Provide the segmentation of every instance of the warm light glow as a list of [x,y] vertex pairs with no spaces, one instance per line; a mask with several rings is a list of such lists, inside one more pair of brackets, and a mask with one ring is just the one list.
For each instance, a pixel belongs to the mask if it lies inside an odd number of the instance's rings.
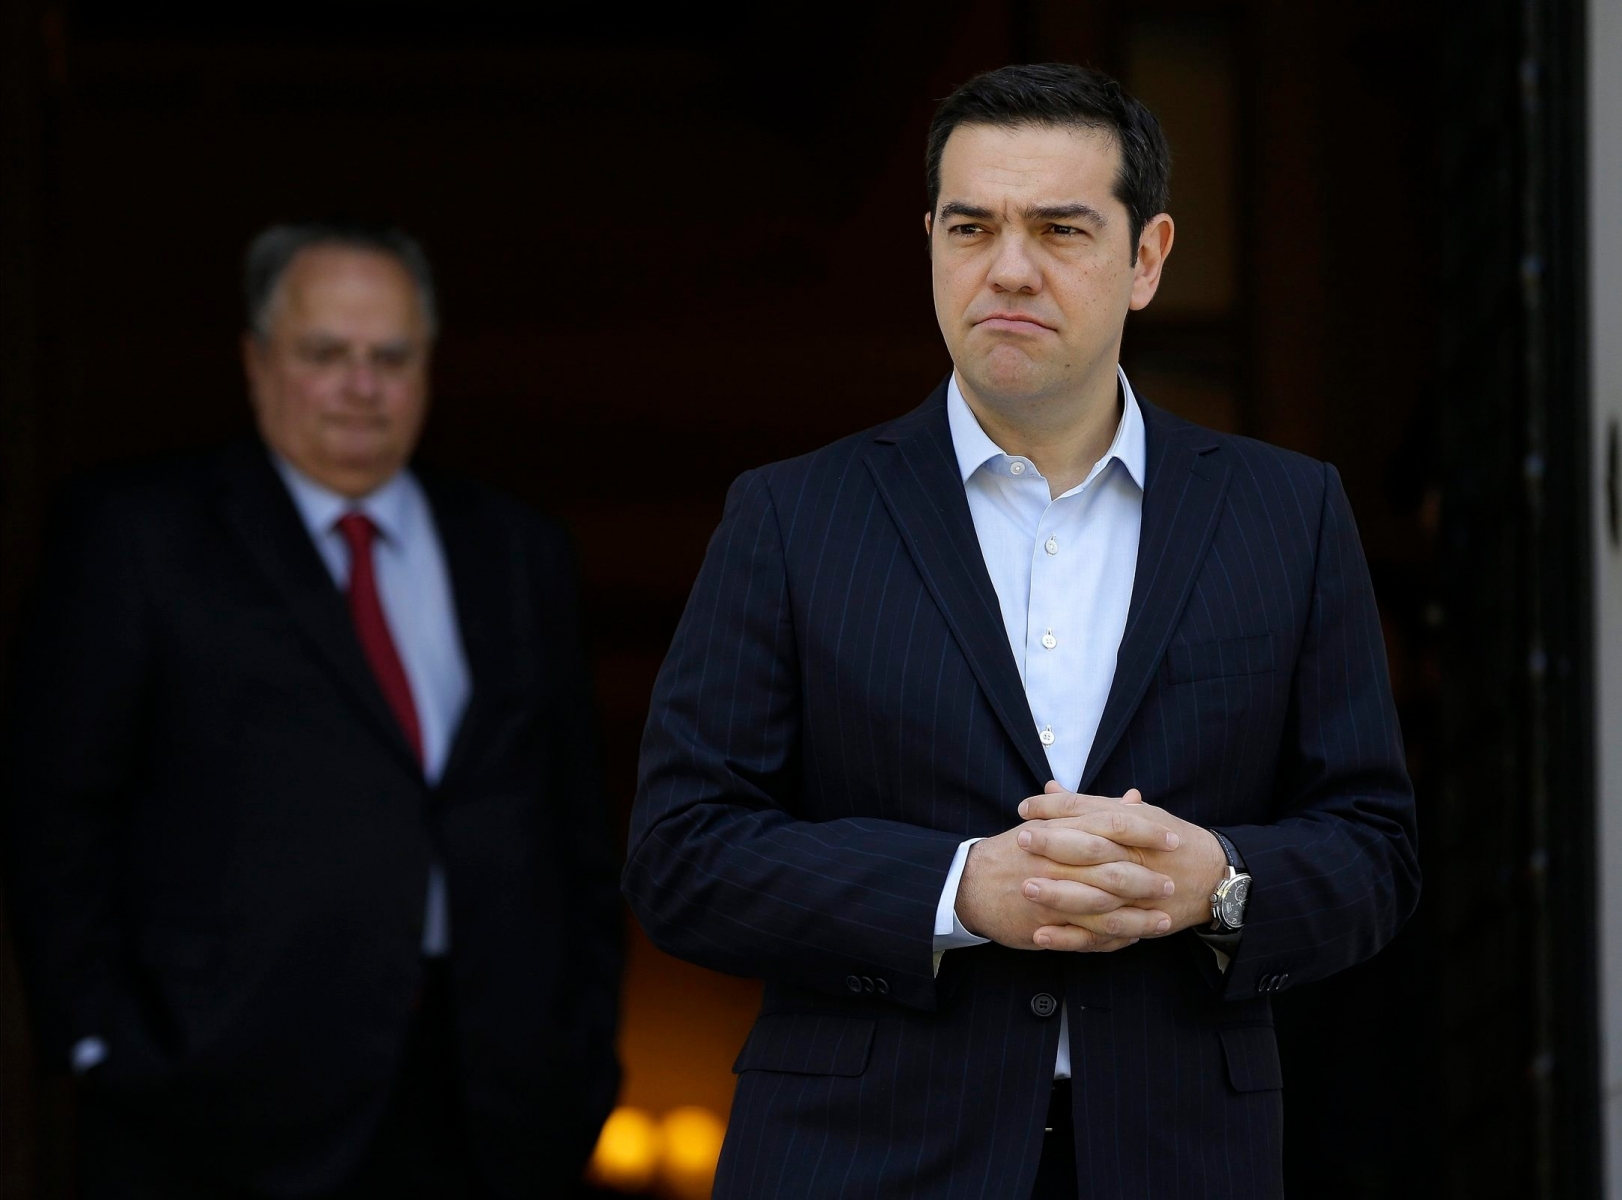
[[662,1191],[679,1200],[707,1200],[711,1193],[725,1130],[723,1122],[708,1109],[694,1106],[676,1108],[665,1115],[660,1125],[664,1149],[660,1173]]
[[662,1137],[660,1128],[647,1113],[635,1108],[621,1107],[613,1111],[604,1125],[586,1173],[594,1183],[623,1192],[644,1192],[652,1183],[659,1165]]
[[605,1124],[586,1172],[589,1180],[600,1186],[627,1193],[645,1193],[657,1183],[656,1194],[668,1200],[709,1200],[725,1130],[724,1123],[707,1108],[686,1105],[672,1110],[657,1122],[641,1109],[630,1107],[615,1108]]

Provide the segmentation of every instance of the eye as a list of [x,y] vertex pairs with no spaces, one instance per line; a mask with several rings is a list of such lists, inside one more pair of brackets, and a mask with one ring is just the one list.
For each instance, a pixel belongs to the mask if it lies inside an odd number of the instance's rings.
[[379,369],[394,371],[403,369],[411,363],[414,357],[413,349],[408,346],[382,348],[375,352],[374,361]]
[[985,232],[984,227],[978,224],[965,222],[948,226],[948,234],[965,237],[972,236]]
[[322,366],[330,366],[342,361],[346,353],[345,346],[337,343],[318,343],[301,347],[300,356],[313,365]]
[[1072,236],[1083,235],[1085,231],[1077,227],[1065,225],[1054,225],[1050,227],[1050,232],[1063,236]]

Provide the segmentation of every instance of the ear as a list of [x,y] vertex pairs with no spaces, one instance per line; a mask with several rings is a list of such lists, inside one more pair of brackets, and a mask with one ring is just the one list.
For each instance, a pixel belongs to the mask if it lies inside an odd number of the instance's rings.
[[923,218],[926,240],[932,236],[932,213],[926,212]]
[[1147,222],[1140,234],[1129,308],[1134,311],[1144,309],[1156,294],[1165,262],[1171,251],[1175,234],[1173,219],[1167,213],[1160,213]]

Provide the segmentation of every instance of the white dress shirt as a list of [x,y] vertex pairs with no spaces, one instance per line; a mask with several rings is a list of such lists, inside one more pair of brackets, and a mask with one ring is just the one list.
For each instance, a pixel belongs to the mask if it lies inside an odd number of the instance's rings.
[[[355,501],[322,487],[280,457],[272,458],[322,559],[341,593],[347,591],[350,569],[348,545],[336,524],[348,512],[364,513],[378,529],[373,552],[379,599],[409,684],[420,727],[425,778],[431,787],[441,777],[471,690],[470,674],[461,640],[448,568],[429,504],[418,480],[404,470],[371,494]],[[430,866],[422,951],[427,956],[441,956],[449,951],[448,899],[442,867],[436,862]]]
[[[1146,462],[1144,418],[1125,375],[1118,367],[1122,411],[1112,443],[1080,484],[1056,498],[1031,459],[1006,454],[985,432],[960,392],[955,371],[947,389],[947,411],[951,435],[975,529],[1036,728],[1054,779],[1069,790],[1078,788],[1112,682],[1134,583]],[[968,932],[956,917],[955,902],[969,848],[977,838],[959,845],[937,908],[934,943],[935,954],[988,941]],[[1055,1078],[1071,1076],[1067,1015],[1062,1009]]]

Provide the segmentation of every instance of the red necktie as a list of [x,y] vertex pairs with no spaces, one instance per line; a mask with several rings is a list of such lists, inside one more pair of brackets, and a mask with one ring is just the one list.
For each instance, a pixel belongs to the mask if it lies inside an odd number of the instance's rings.
[[420,762],[422,758],[422,745],[419,721],[407,678],[384,614],[377,589],[372,548],[377,529],[369,517],[352,511],[338,520],[337,527],[347,541],[350,552],[350,571],[347,601],[361,646],[384,695]]

